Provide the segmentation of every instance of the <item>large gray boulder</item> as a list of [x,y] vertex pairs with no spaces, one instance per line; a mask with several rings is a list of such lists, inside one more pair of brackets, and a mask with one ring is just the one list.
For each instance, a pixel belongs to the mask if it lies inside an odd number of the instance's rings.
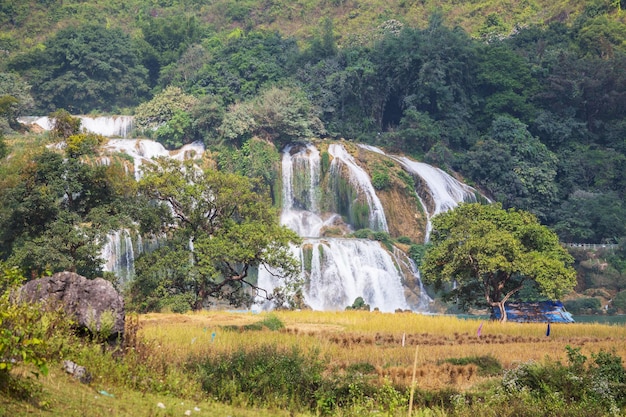
[[23,286],[20,291],[20,299],[27,302],[43,302],[48,306],[53,307],[62,306],[66,313],[75,321],[78,328],[82,330],[86,330],[93,335],[97,335],[109,339],[123,336],[125,316],[123,299],[110,282],[100,278],[91,280],[72,272],[60,272],[52,276],[30,281]]

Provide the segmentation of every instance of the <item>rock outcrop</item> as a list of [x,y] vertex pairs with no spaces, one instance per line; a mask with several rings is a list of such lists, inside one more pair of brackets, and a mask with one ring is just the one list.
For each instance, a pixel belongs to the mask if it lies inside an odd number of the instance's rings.
[[72,272],[60,272],[52,276],[30,281],[23,286],[20,291],[20,299],[27,302],[43,302],[50,307],[61,306],[74,321],[79,329],[85,330],[94,335],[109,339],[123,336],[125,316],[123,299],[110,282],[100,278],[91,280]]

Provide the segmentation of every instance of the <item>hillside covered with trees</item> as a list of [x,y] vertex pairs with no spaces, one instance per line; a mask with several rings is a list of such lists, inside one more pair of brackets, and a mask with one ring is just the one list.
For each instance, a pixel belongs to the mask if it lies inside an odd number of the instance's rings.
[[[505,5],[495,1],[449,3],[430,1],[264,1],[138,0],[105,2],[61,0],[34,0],[19,2],[0,0],[0,123],[5,135],[0,151],[3,157],[25,132],[16,117],[65,110],[73,114],[134,114],[141,131],[172,149],[200,139],[213,153],[219,169],[258,179],[275,197],[277,152],[287,143],[313,137],[339,139],[376,145],[457,172],[491,199],[531,213],[557,233],[563,243],[619,243],[626,234],[626,22],[620,0],[546,2],[537,0]],[[37,263],[54,252],[39,250],[43,243],[62,252],[54,238],[76,234],[76,243],[65,251],[81,259],[88,256],[91,229],[79,234],[75,225],[110,224],[131,213],[151,228],[149,214],[135,207],[134,185],[112,172],[122,166],[89,166],[84,163],[97,139],[82,136],[71,140],[69,159],[49,151],[15,157],[3,164],[0,194],[3,200],[1,258]],[[622,278],[623,263],[618,256],[611,265]],[[62,264],[66,258],[60,255],[48,261]]]

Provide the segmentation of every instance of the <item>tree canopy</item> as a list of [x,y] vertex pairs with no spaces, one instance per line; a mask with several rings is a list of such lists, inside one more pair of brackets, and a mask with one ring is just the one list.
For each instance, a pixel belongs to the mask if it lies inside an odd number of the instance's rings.
[[275,271],[286,279],[294,279],[298,273],[297,262],[290,254],[289,244],[298,242],[299,238],[294,232],[279,224],[277,214],[265,192],[252,180],[239,175],[220,172],[210,168],[202,169],[190,162],[182,163],[169,159],[160,159],[156,164],[145,167],[145,173],[140,183],[140,188],[147,197],[170,208],[171,217],[163,217],[158,232],[167,234],[168,240],[154,252],[144,255],[145,260],[139,260],[136,269],[137,276],[131,291],[133,298],[141,304],[138,308],[149,309],[154,307],[154,302],[166,295],[172,303],[187,303],[188,308],[200,309],[214,299],[224,299],[234,305],[248,305],[251,301],[251,296],[245,287],[255,290],[260,296],[268,296],[252,279],[251,270],[262,265]]
[[16,57],[10,64],[10,68],[19,71],[33,87],[33,93],[37,98],[37,107],[50,112],[61,107],[75,114],[87,113],[93,109],[110,110],[123,107],[136,105],[147,93],[147,70],[141,64],[138,52],[128,35],[118,29],[108,29],[102,26],[87,24],[82,26],[63,29],[46,41],[45,48],[34,50]]
[[552,299],[558,299],[573,288],[576,283],[575,271],[571,266],[573,259],[560,244],[557,235],[540,224],[532,214],[514,209],[504,210],[499,204],[487,205],[475,203],[461,205],[455,209],[434,217],[431,243],[421,263],[421,269],[425,282],[433,284],[438,288],[443,288],[445,283],[456,283],[456,287],[448,291],[451,296],[459,299],[462,305],[483,304],[500,309],[502,319],[506,320],[505,302],[528,282],[534,285],[540,294]]

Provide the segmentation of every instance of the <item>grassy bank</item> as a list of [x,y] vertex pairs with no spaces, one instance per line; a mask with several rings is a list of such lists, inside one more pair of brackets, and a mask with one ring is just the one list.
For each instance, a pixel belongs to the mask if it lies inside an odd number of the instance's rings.
[[[499,415],[532,415],[539,406],[544,407],[543,415],[601,415],[620,405],[623,388],[621,359],[626,353],[626,326],[593,324],[552,325],[550,335],[546,336],[546,324],[494,323],[443,316],[423,316],[410,313],[392,314],[358,312],[300,312],[251,313],[207,312],[189,314],[151,314],[128,318],[130,342],[124,353],[85,342],[70,341],[62,356],[87,367],[93,376],[90,384],[82,384],[62,372],[59,359],[51,361],[49,374],[31,382],[28,389],[17,389],[0,399],[0,415],[116,415],[120,416],[197,415],[339,415],[407,415],[411,384],[415,371],[414,415],[488,415],[497,409]],[[572,390],[573,403],[551,391],[536,397],[529,373],[543,377],[545,388],[561,381],[596,375],[615,390],[606,405],[592,393],[579,386],[557,387],[553,391]],[[511,392],[506,391],[507,377],[523,387]],[[549,394],[558,396],[548,404],[538,400]],[[27,368],[13,370],[22,373],[21,383],[26,380]]]

